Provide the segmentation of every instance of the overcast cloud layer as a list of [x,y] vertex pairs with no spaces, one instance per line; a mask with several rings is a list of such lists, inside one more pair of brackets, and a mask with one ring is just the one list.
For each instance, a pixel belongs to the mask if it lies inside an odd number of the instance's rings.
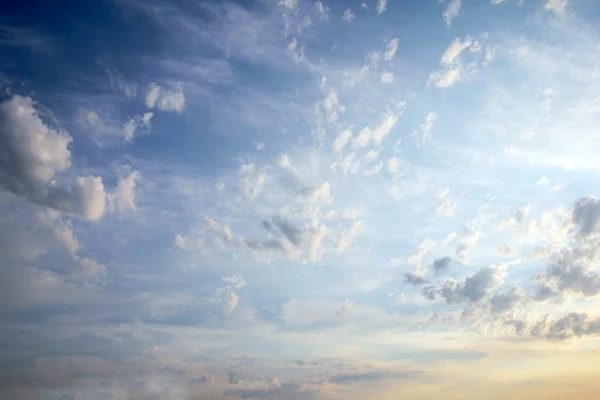
[[595,0],[457,0],[336,2],[289,0],[244,3],[147,0],[110,0],[79,2],[21,2],[0,10],[0,398],[8,400],[390,399],[498,399],[595,399],[600,388],[600,141],[600,8]]

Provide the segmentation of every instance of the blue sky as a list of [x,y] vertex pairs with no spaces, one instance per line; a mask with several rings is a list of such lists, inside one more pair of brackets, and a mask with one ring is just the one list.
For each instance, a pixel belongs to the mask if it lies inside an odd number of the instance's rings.
[[524,398],[562,399],[575,392],[584,400],[597,394],[600,278],[598,271],[600,224],[599,176],[600,62],[599,5],[591,0],[491,0],[308,2],[299,0],[232,2],[108,0],[14,3],[0,11],[0,388],[2,399],[394,399],[476,399],[483,390],[495,399]]

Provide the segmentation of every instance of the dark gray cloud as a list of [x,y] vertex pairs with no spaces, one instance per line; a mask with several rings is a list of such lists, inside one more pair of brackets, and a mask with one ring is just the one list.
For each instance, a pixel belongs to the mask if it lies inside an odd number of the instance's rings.
[[449,279],[445,281],[438,282],[434,285],[431,285],[424,288],[422,293],[425,298],[432,300],[441,298],[448,304],[459,303],[463,301],[468,301],[474,303],[478,302],[484,298],[489,292],[500,285],[503,281],[503,267],[484,267],[471,276],[466,278],[463,282],[459,282],[453,279]]
[[534,295],[534,299],[541,301],[560,298],[562,295],[567,293],[585,297],[597,296],[600,292],[600,275],[590,270],[594,265],[598,248],[594,245],[587,245],[577,247],[573,249],[566,249],[549,260],[547,269],[536,276],[535,282],[539,285]]
[[501,314],[505,312],[510,311],[514,309],[525,300],[525,296],[521,288],[517,287],[512,287],[508,292],[495,294],[491,297],[490,302],[491,312],[494,314]]
[[587,196],[579,199],[574,203],[571,219],[577,230],[576,233],[579,238],[585,238],[594,233],[598,232],[600,225],[600,201],[591,196]]
[[447,256],[448,257],[445,257],[434,260],[433,264],[433,268],[435,272],[436,275],[440,275],[447,271],[449,268],[452,261],[452,258]]
[[532,336],[546,339],[563,341],[571,339],[575,337],[592,336],[596,336],[600,335],[600,318],[591,319],[586,313],[579,313],[573,312],[557,320],[553,321],[546,317],[542,320],[535,323],[531,326],[529,330]]
[[423,276],[417,273],[412,272],[408,272],[404,274],[404,282],[410,284],[414,286],[419,286],[427,284],[429,282]]

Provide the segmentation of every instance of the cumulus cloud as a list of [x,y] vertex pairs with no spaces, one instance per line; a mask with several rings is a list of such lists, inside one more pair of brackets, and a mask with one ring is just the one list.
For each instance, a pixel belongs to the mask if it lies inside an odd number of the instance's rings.
[[472,303],[476,303],[486,297],[488,293],[497,288],[503,283],[506,275],[507,264],[501,264],[498,266],[486,267],[482,268],[472,275],[461,282],[451,279],[437,283],[433,285],[425,287],[423,293],[426,298],[432,299],[441,298],[448,304],[458,303],[464,301],[468,301]]
[[19,186],[32,186],[49,183],[55,178],[56,174],[65,170],[71,166],[71,153],[68,147],[72,140],[71,136],[67,132],[50,128],[42,120],[34,107],[35,104],[31,98],[15,95],[11,99],[0,102],[0,150],[2,157],[0,157],[1,178],[4,185],[14,186],[17,191]]
[[590,318],[588,314],[572,312],[557,320],[551,320],[549,316],[546,316],[541,320],[533,324],[529,327],[529,331],[532,336],[552,340],[565,341],[575,337],[592,336],[596,336],[600,335],[600,318]]
[[183,112],[186,104],[184,93],[181,91],[174,91],[164,88],[153,82],[148,85],[148,87],[145,98],[145,106],[151,109],[156,108],[162,111],[173,111],[179,113]]
[[599,253],[599,249],[594,245],[591,246],[579,247],[572,249],[565,249],[560,253],[551,257],[548,261],[548,268],[536,276],[535,281],[538,286],[535,298],[541,301],[553,298],[558,298],[565,294],[570,294],[585,297],[591,297],[600,294],[600,275],[590,270],[600,260]]
[[78,213],[91,220],[98,220],[104,212],[105,193],[101,177],[77,177],[72,189],[60,187],[54,182],[55,176],[71,167],[71,153],[68,147],[73,139],[67,132],[50,128],[42,120],[34,107],[35,103],[28,97],[15,96],[0,103],[0,186],[35,203],[69,213]]
[[378,0],[377,2],[376,9],[378,13],[379,14],[383,13],[386,9],[387,4],[387,0]]

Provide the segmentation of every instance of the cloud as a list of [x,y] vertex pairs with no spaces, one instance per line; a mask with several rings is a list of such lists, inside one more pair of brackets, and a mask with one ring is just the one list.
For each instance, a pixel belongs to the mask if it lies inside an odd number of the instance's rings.
[[101,178],[92,176],[76,178],[72,189],[60,187],[55,182],[56,175],[71,167],[71,153],[68,147],[72,140],[71,136],[65,131],[52,129],[43,122],[35,109],[33,100],[28,97],[14,96],[10,99],[3,101],[0,106],[0,184],[6,189],[32,202],[66,212],[80,214],[91,220],[97,220],[104,214],[105,193]]
[[386,84],[393,83],[394,81],[394,74],[390,72],[383,72],[381,75],[381,82]]
[[459,14],[461,7],[461,0],[449,0],[445,9],[443,13],[442,14],[447,26],[450,27],[453,19],[457,17]]
[[429,282],[423,274],[425,271],[421,272],[423,273],[417,272],[408,272],[404,274],[404,282],[410,284],[414,286],[420,286],[429,283]]
[[339,135],[334,141],[333,144],[333,148],[335,152],[339,152],[346,146],[347,146],[352,136],[352,133],[348,130],[343,130]]
[[388,61],[392,60],[395,56],[398,48],[399,40],[398,38],[393,38],[387,43],[385,51],[383,55],[383,58]]
[[502,264],[498,266],[486,267],[482,268],[471,276],[466,278],[463,282],[459,282],[453,279],[446,280],[424,288],[423,293],[426,298],[431,299],[441,298],[448,304],[459,303],[463,301],[468,301],[472,303],[476,303],[482,300],[488,293],[497,288],[503,283],[506,272],[507,264]]
[[[120,177],[114,190],[107,195],[108,204],[110,209],[116,211],[136,210],[135,197],[135,192],[137,181],[140,177],[140,173],[134,170],[130,170],[128,174]],[[130,169],[128,165],[126,168]]]
[[445,198],[438,208],[436,210],[436,216],[442,216],[451,217],[455,214],[454,213],[456,206],[457,205],[453,204],[449,198]]
[[585,313],[580,313],[572,312],[561,318],[553,321],[547,316],[542,320],[535,323],[530,326],[529,331],[532,336],[552,340],[565,341],[575,337],[592,336],[596,336],[600,335],[600,318],[592,319]]
[[322,21],[324,21],[328,19],[329,7],[325,5],[324,4],[321,0],[317,0],[314,4],[314,8],[313,6],[314,11],[320,19]]
[[150,122],[153,116],[153,112],[148,112],[140,116],[135,116],[123,124],[123,133],[125,142],[132,143],[136,132],[139,128],[143,127],[150,128]]
[[591,297],[600,294],[600,275],[589,270],[597,263],[598,256],[597,253],[600,249],[593,245],[592,246],[580,247],[573,249],[566,249],[557,255],[551,256],[548,262],[548,268],[536,276],[535,281],[539,286],[536,295],[537,300],[545,300],[551,298],[557,298],[564,294],[571,294],[586,297]]
[[434,123],[438,118],[436,114],[430,111],[426,116],[420,126],[420,129],[411,133],[411,134],[415,139],[417,145],[421,146],[428,142],[430,139],[432,128],[433,130]]
[[518,306],[522,305],[526,298],[526,295],[520,287],[512,287],[508,292],[504,293],[498,293],[493,295],[490,300],[490,305],[492,314],[501,314],[509,312],[513,312]]
[[565,12],[569,2],[568,0],[545,0],[544,7],[544,9],[553,13],[560,16],[565,14]]
[[346,9],[342,17],[342,19],[348,22],[352,22],[356,17],[350,8]]
[[445,51],[442,56],[440,62],[445,65],[450,65],[455,64],[458,60],[463,51],[467,49],[472,46],[474,42],[471,38],[466,38],[463,42],[457,37],[452,43]]
[[0,166],[2,174],[2,183],[7,185],[9,180],[15,180],[9,185],[30,186],[49,183],[55,178],[56,174],[65,170],[71,166],[71,153],[68,147],[72,140],[71,136],[65,131],[53,129],[45,125],[34,108],[35,104],[31,98],[17,95],[0,103],[0,139],[2,155],[0,159]]
[[572,214],[572,221],[576,228],[576,233],[579,238],[584,239],[597,232],[600,230],[600,200],[596,199],[591,196],[587,196],[579,199],[575,202]]
[[164,88],[153,82],[148,85],[148,87],[145,98],[145,105],[150,109],[156,108],[162,111],[173,111],[178,113],[182,113],[186,105],[185,97],[183,91],[173,91]]
[[247,285],[245,281],[241,275],[233,275],[231,276],[226,276],[222,277],[222,281],[231,285],[233,288],[238,289]]
[[435,259],[433,263],[433,268],[435,272],[436,275],[440,275],[446,272],[450,266],[451,261],[452,263],[452,258],[450,257],[442,257],[444,258]]
[[378,13],[378,14],[382,14],[386,9],[387,4],[387,0],[378,0],[377,2],[376,9]]

